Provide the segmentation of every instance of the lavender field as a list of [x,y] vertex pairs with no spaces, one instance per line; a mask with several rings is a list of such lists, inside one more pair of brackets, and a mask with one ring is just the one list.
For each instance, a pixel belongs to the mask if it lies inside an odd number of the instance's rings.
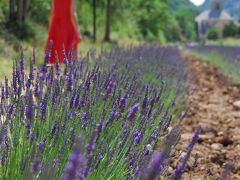
[[0,0],[0,180],[168,180],[240,180],[240,28],[240,0],[119,0]]
[[194,55],[214,65],[220,69],[225,75],[231,78],[238,83],[240,82],[240,70],[239,72],[240,66],[240,48],[238,47],[231,46],[211,45],[207,45],[203,46],[190,46],[186,48]]
[[[0,151],[1,157],[0,175],[4,179],[142,179],[154,179],[160,176],[179,179],[184,171],[192,149],[198,138],[199,128],[188,146],[186,155],[181,157],[181,162],[171,174],[166,174],[172,153],[179,141],[180,135],[180,124],[186,113],[186,108],[183,104],[183,100],[187,92],[187,85],[188,73],[184,62],[176,48],[145,45],[140,47],[120,48],[113,48],[110,52],[102,50],[98,56],[93,49],[88,54],[78,60],[71,53],[67,57],[64,52],[65,64],[62,68],[58,63],[54,66],[48,66],[49,52],[45,54],[45,64],[38,68],[34,66],[35,62],[34,53],[30,63],[30,73],[25,72],[25,57],[21,51],[21,59],[13,65],[12,79],[6,79],[1,85],[1,128],[0,133],[1,147]],[[160,149],[155,147],[160,143],[162,144]]]

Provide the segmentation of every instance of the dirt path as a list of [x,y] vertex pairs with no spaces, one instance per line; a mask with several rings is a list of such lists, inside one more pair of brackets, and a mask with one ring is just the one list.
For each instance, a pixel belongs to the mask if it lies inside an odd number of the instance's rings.
[[233,85],[229,80],[219,73],[217,69],[214,67],[193,57],[184,55],[188,66],[192,74],[193,86],[192,84],[193,91],[190,96],[191,106],[188,114],[183,123],[183,127],[182,143],[186,144],[191,138],[192,134],[197,126],[201,126],[202,130],[202,134],[198,143],[195,147],[192,156],[198,153],[199,157],[197,166],[192,173],[191,178],[188,174],[183,179],[191,179],[195,180],[199,179],[203,179],[205,173],[208,169],[209,173],[207,179],[217,179],[221,173],[223,165],[231,159],[234,163],[234,167],[231,174],[227,179],[240,180],[240,105],[238,105],[240,98],[240,86]]

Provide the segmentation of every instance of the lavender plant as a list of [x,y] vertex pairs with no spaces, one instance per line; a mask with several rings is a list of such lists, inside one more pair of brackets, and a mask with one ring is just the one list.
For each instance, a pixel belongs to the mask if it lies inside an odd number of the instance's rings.
[[238,47],[227,46],[211,45],[206,45],[204,46],[189,46],[186,48],[190,51],[189,52],[203,60],[204,60],[218,67],[226,76],[231,78],[232,79],[237,83],[239,83],[240,81],[240,70],[239,72],[240,64],[240,48]]
[[[11,80],[6,79],[1,85],[1,96],[0,111],[1,115],[0,130],[0,175],[2,179],[142,179],[148,179],[160,174],[167,167],[170,152],[178,142],[179,136],[179,129],[178,125],[169,132],[169,127],[178,124],[177,118],[181,119],[181,113],[184,109],[180,104],[186,91],[186,84],[187,74],[184,62],[176,49],[171,47],[164,47],[148,45],[138,47],[120,48],[114,48],[109,52],[102,50],[98,56],[93,49],[86,56],[76,59],[70,52],[68,57],[63,49],[65,65],[61,68],[57,62],[55,66],[48,66],[50,50],[45,54],[45,63],[39,68],[33,67],[36,61],[34,53],[30,65],[30,72],[26,72],[24,55],[21,50],[21,58],[19,63],[14,63],[13,70],[13,76]],[[155,147],[163,136],[165,144],[160,153],[153,156]],[[93,65],[91,59],[96,61]]]

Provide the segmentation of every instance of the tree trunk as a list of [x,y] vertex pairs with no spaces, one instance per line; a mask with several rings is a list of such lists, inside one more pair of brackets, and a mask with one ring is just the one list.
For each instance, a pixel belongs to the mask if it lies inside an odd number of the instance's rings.
[[18,5],[18,10],[17,8],[18,13],[17,11],[18,18],[17,18],[19,23],[21,24],[19,25],[22,25],[22,21],[23,11],[23,1],[25,0],[19,0]]
[[18,21],[21,27],[22,26],[23,26],[25,22],[27,11],[28,6],[30,1],[28,0],[19,0],[18,7]]
[[96,42],[96,12],[97,4],[97,0],[93,0],[93,41]]
[[10,6],[9,15],[9,19],[11,22],[14,21],[15,17],[15,0],[10,0]]
[[111,33],[111,29],[112,13],[112,0],[107,0],[107,4],[106,19],[106,25],[104,41],[110,42],[111,40],[111,36],[110,38]]

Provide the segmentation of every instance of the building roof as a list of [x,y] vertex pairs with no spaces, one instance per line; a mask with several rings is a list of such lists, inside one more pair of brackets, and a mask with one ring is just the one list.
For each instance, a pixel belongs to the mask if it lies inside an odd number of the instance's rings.
[[225,20],[234,21],[234,19],[224,10],[223,10],[219,12],[214,12],[210,10],[207,10],[203,12],[195,18],[195,21],[198,22],[212,20]]

